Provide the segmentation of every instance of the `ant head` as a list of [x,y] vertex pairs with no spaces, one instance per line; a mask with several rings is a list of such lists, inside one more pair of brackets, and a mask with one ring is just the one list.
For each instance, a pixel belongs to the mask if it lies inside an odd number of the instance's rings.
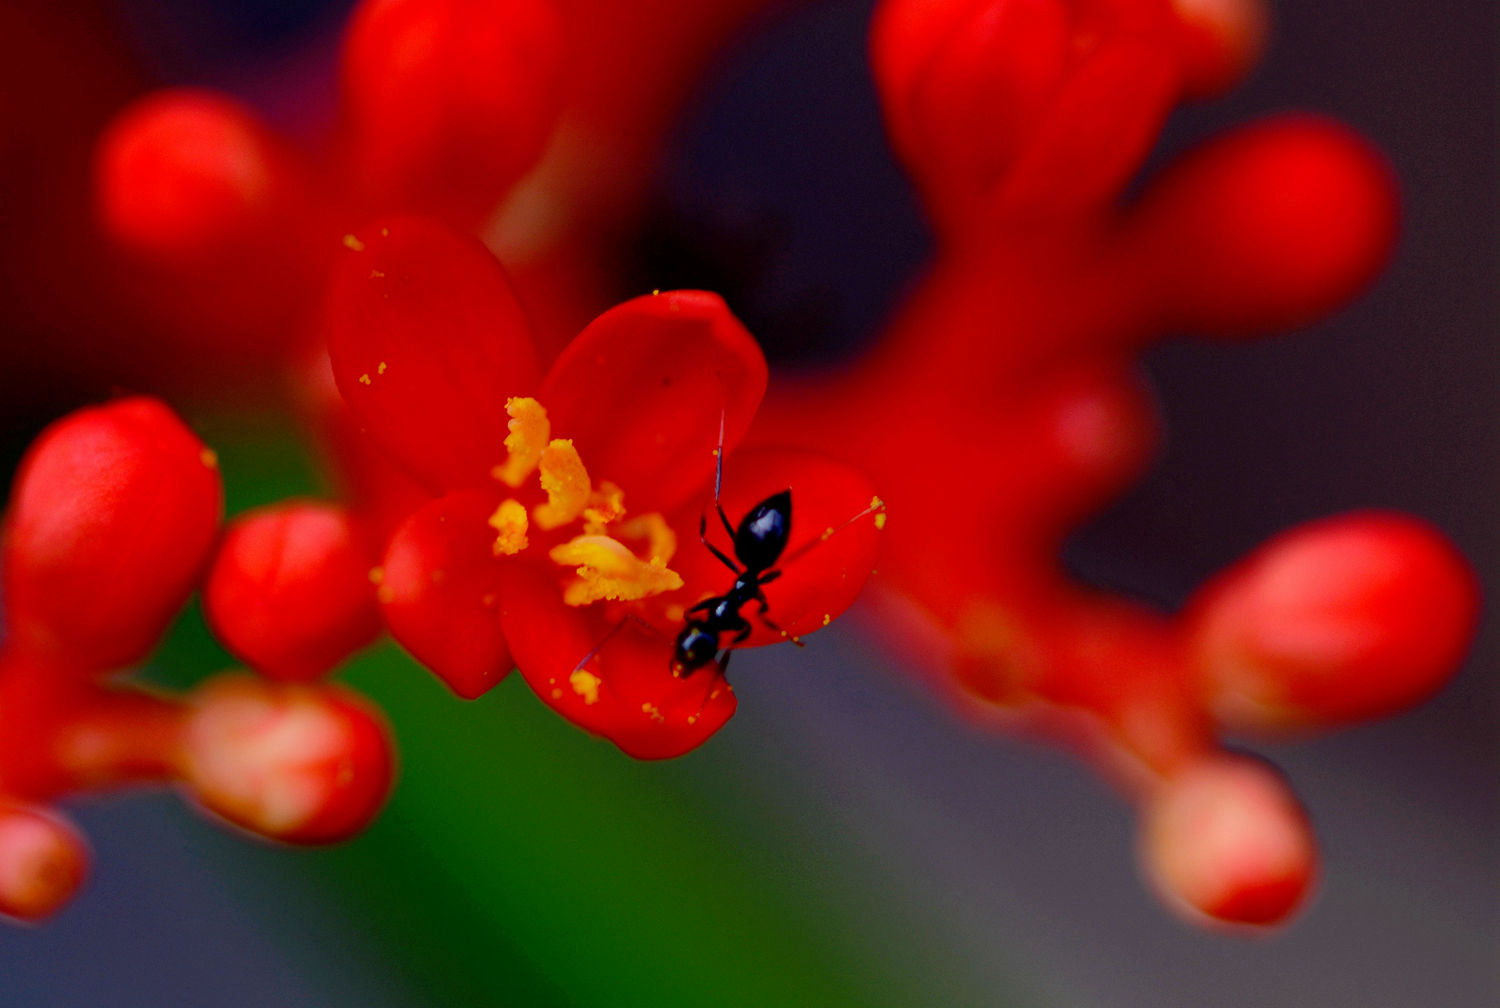
[[689,624],[680,632],[675,640],[671,667],[674,675],[685,677],[715,661],[718,649],[718,639],[716,635],[707,632],[699,626]]

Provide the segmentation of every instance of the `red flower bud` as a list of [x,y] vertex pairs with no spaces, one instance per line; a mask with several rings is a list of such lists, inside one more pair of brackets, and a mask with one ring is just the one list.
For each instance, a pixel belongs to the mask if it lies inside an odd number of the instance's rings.
[[1248,334],[1307,324],[1344,303],[1372,281],[1389,256],[1396,237],[1396,185],[1382,156],[1343,124],[1311,115],[1288,115],[1242,127],[1189,154],[1163,174],[1136,210],[1139,229],[1138,261],[1161,271],[1157,284],[1167,325],[1209,333]]
[[22,460],[4,538],[4,579],[8,622],[18,648],[88,670],[114,669],[144,658],[189,594],[217,534],[222,508],[222,488],[215,458],[163,403],[150,398],[132,398],[71,414],[45,430]]
[[105,233],[124,247],[154,259],[186,264],[203,255],[219,259],[254,236],[264,237],[273,226],[285,223],[286,203],[294,189],[292,160],[246,107],[215,93],[183,90],[157,93],[131,107],[114,121],[99,145],[96,168],[99,208]]
[[561,106],[561,26],[549,0],[372,0],[361,5],[351,22],[345,45],[343,86],[350,137],[349,166],[365,198],[384,208],[437,213],[461,223],[476,223],[539,157]]
[[1182,24],[1182,44],[1186,87],[1193,96],[1202,97],[1223,93],[1241,81],[1259,58],[1267,37],[1269,16],[1261,0],[1174,0],[1172,5]]
[[344,839],[366,826],[383,805],[392,784],[393,762],[387,730],[377,716],[348,692],[334,687],[267,683],[247,677],[224,677],[211,682],[196,692],[182,752],[182,775],[193,796],[207,809],[252,832],[291,843],[326,843]]
[[312,502],[288,502],[243,515],[231,523],[207,581],[205,596],[206,616],[222,642],[235,655],[257,671],[276,679],[311,679],[322,675],[377,637],[380,627],[371,575],[372,565],[349,514],[337,506]]
[[1306,815],[1276,770],[1268,765],[1248,758],[1214,755],[1192,765],[1159,785],[1146,801],[1141,826],[1141,856],[1145,870],[1168,904],[1192,916],[1200,914],[1230,924],[1273,925],[1286,921],[1306,899],[1317,874],[1317,851]]
[[0,800],[0,914],[26,921],[37,921],[54,913],[74,895],[87,873],[89,858],[86,846],[73,828],[56,815],[34,807]]
[[1220,718],[1230,725],[1257,727],[1341,723],[1386,715],[1409,708],[1435,692],[1455,670],[1471,640],[1477,620],[1478,589],[1466,562],[1439,532],[1417,519],[1400,514],[1368,512],[1341,516],[1306,525],[1275,538],[1209,585],[1192,607],[1192,647]]

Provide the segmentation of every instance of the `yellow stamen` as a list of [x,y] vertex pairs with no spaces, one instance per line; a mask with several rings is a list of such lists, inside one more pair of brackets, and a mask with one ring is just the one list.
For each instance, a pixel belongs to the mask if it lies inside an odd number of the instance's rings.
[[636,540],[645,539],[647,543],[646,555],[653,558],[660,558],[664,564],[670,562],[675,554],[677,546],[677,536],[659,512],[650,512],[631,519],[618,527],[618,533],[623,538]]
[[571,440],[554,439],[545,448],[539,461],[541,487],[548,496],[547,502],[534,508],[533,516],[538,526],[544,530],[556,529],[577,519],[589,503],[591,490],[588,474]]
[[536,468],[551,437],[550,424],[545,410],[537,400],[527,397],[512,397],[506,401],[506,410],[511,418],[508,424],[508,434],[504,442],[508,455],[506,462],[491,469],[493,477],[513,488],[519,487]]
[[528,544],[527,532],[528,528],[528,520],[525,506],[515,499],[508,499],[501,503],[487,522],[498,534],[493,546],[494,555],[513,555],[525,549]]
[[599,687],[602,682],[600,678],[585,669],[577,669],[570,674],[569,682],[575,692],[582,697],[586,705],[592,705],[599,700]]
[[617,540],[607,536],[581,535],[552,549],[548,556],[559,565],[574,566],[580,579],[567,587],[563,598],[567,605],[579,606],[606,599],[633,601],[681,588],[684,582],[679,574],[667,568],[666,561],[657,555],[644,562]]
[[605,481],[590,496],[589,504],[584,511],[585,532],[589,534],[605,535],[605,527],[624,515],[623,491],[613,483]]

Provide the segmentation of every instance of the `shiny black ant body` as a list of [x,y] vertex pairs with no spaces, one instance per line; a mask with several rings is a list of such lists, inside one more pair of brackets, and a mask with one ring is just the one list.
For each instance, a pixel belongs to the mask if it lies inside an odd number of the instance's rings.
[[[762,587],[781,576],[782,572],[774,567],[785,549],[790,535],[792,502],[790,489],[775,493],[754,506],[735,527],[730,522],[719,500],[722,477],[722,436],[716,464],[715,508],[733,544],[734,560],[712,544],[707,538],[707,514],[700,518],[700,540],[709,551],[736,574],[735,582],[725,594],[704,599],[685,612],[686,624],[675,638],[671,666],[674,674],[683,677],[714,663],[722,674],[727,667],[733,646],[746,640],[753,628],[740,611],[753,600],[759,603],[758,617],[775,631],[780,629],[765,616],[768,604]],[[737,634],[727,645],[721,645],[721,637],[730,632]]]

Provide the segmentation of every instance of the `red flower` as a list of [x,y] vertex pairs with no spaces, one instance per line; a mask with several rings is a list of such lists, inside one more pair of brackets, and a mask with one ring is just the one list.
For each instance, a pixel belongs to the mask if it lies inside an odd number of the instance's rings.
[[[138,782],[177,782],[206,809],[258,835],[294,842],[321,842],[348,836],[368,822],[382,805],[393,775],[389,740],[380,718],[353,695],[334,687],[268,683],[249,677],[218,677],[181,699],[114,680],[120,667],[143,659],[198,581],[217,539],[223,497],[216,458],[162,403],[132,398],[71,414],[43,432],[22,462],[6,523],[3,550],[7,637],[0,649],[0,914],[34,920],[59,908],[82,882],[88,862],[84,844],[71,826],[45,806],[62,795]],[[311,633],[308,627],[330,623],[326,607],[291,620],[277,610],[278,590],[250,598],[244,550],[236,550],[235,582],[218,602],[221,616],[236,604],[251,606],[269,637],[248,647],[258,653],[285,641],[288,622],[326,653],[329,632]],[[337,582],[327,549],[285,558],[292,576],[272,580],[271,588]]]
[[[567,346],[545,375],[539,373],[530,329],[500,267],[480,244],[422,219],[400,219],[362,233],[335,275],[329,306],[329,346],[338,385],[354,415],[378,445],[437,496],[398,529],[387,550],[380,581],[384,615],[394,636],[462,696],[479,696],[516,665],[544,703],[641,759],[675,756],[701,743],[734,713],[735,696],[714,672],[675,676],[672,642],[690,605],[727,590],[733,575],[696,542],[699,519],[710,507],[721,420],[727,453],[743,438],[766,386],[766,366],[756,343],[714,294],[686,291],[643,296],[604,313]],[[771,493],[792,489],[792,529],[783,577],[766,589],[770,615],[792,637],[823,626],[850,604],[871,569],[879,518],[845,523],[880,508],[864,478],[839,464],[802,453],[766,451],[730,455],[725,464],[724,504],[733,521]],[[758,625],[747,644],[773,643],[783,635]],[[801,556],[828,528],[841,531]]]

